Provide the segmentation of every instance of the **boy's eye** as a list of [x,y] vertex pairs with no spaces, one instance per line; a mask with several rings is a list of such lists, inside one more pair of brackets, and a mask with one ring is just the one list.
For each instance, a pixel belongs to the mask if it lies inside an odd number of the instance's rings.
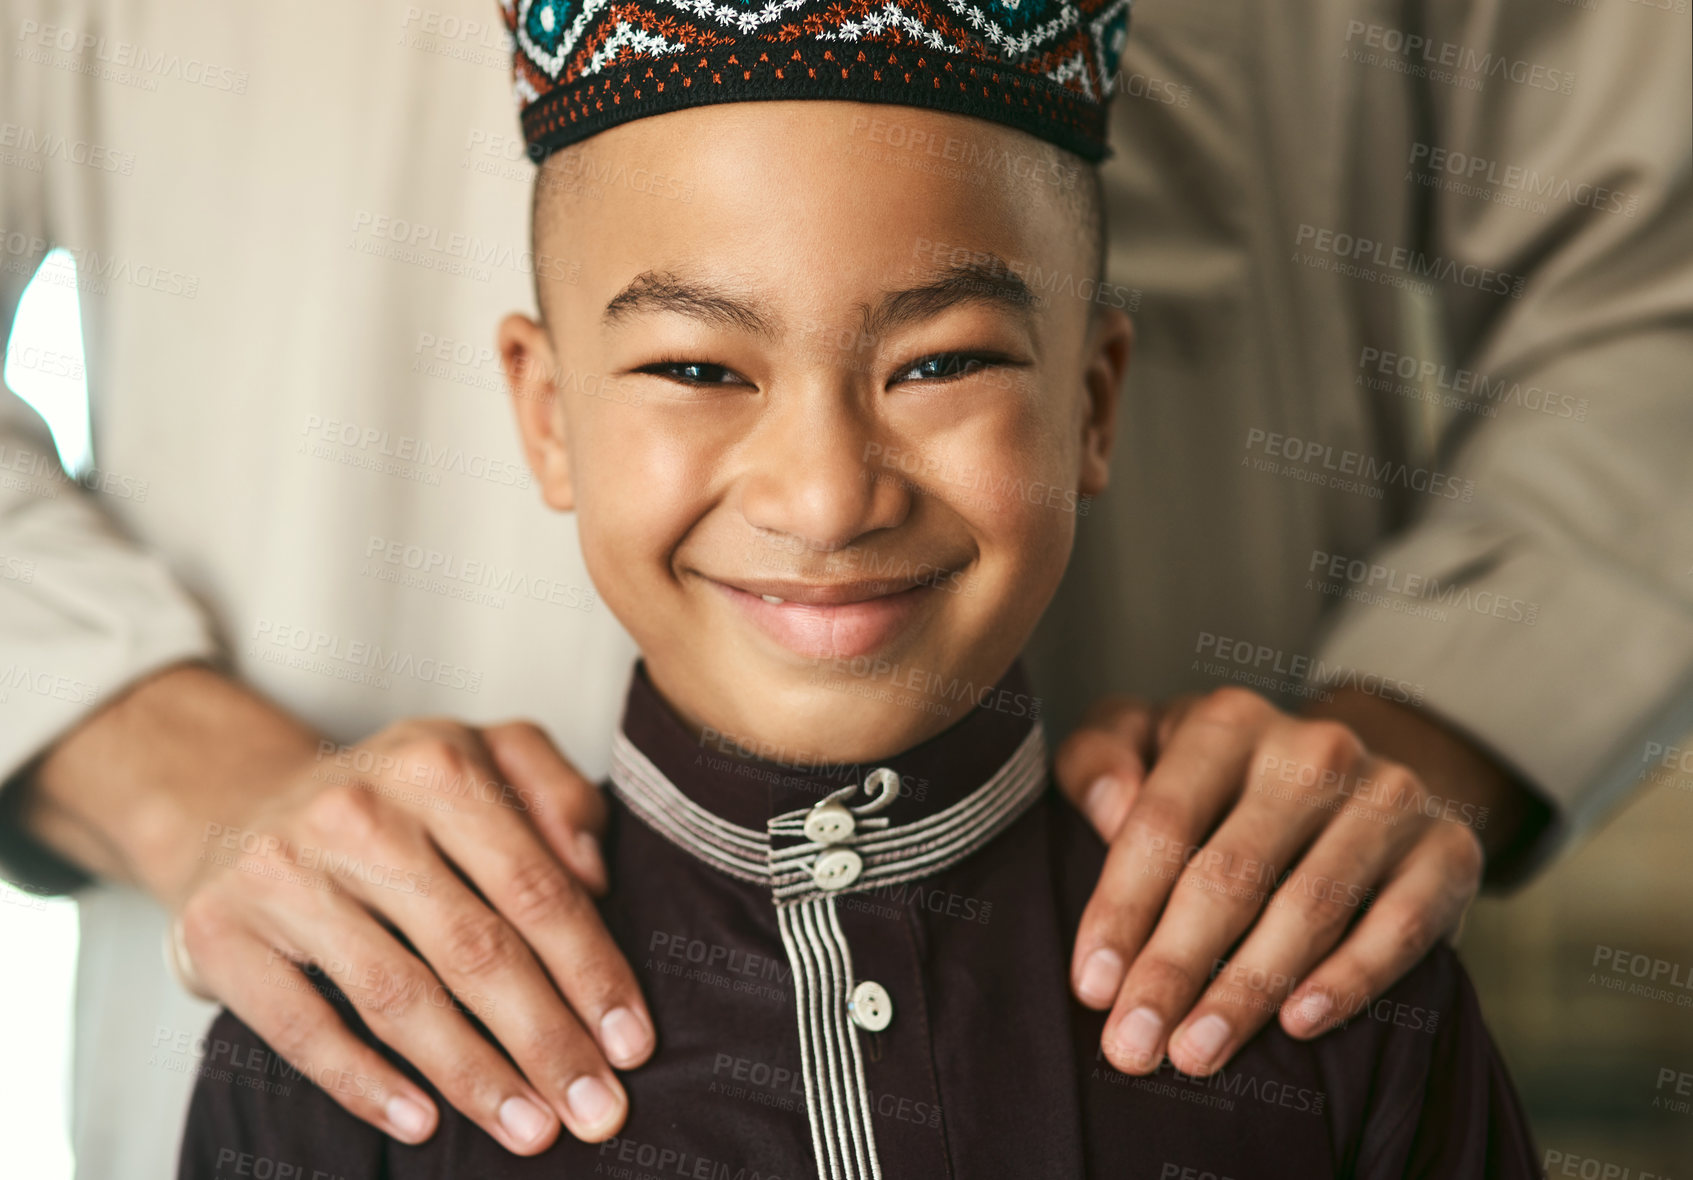
[[944,353],[920,359],[894,377],[893,381],[931,381],[955,379],[973,374],[1002,363],[1002,358],[994,355],[969,353]]
[[661,362],[641,367],[637,371],[667,378],[685,384],[697,385],[739,383],[741,378],[725,366],[710,363],[677,361],[673,362]]

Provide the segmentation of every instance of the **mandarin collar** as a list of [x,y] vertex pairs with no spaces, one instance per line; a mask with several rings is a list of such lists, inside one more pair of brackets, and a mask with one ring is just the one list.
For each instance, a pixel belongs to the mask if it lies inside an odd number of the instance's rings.
[[1031,693],[1020,660],[994,685],[979,688],[960,681],[951,691],[974,698],[978,704],[944,731],[900,753],[883,759],[856,763],[815,764],[799,756],[786,759],[745,757],[733,738],[710,731],[697,735],[675,714],[652,683],[642,661],[635,665],[621,726],[622,733],[685,797],[726,822],[761,831],[773,817],[811,806],[844,787],[862,783],[871,770],[886,767],[901,775],[901,796],[881,812],[893,826],[924,819],[962,801],[1002,769],[1040,721],[1041,701]]

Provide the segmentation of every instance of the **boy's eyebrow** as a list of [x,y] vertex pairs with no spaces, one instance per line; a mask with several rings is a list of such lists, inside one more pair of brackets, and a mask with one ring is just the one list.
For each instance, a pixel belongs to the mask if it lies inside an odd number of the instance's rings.
[[[971,262],[952,265],[917,286],[887,293],[874,306],[860,305],[863,333],[871,338],[892,328],[928,319],[956,305],[973,302],[986,302],[1024,313],[1040,305],[1040,299],[1004,259],[992,254],[979,254]],[[754,303],[706,283],[668,272],[644,271],[606,304],[601,321],[611,325],[630,313],[665,311],[775,339],[778,334],[771,318]]]
[[863,334],[872,338],[891,328],[922,321],[960,304],[975,302],[995,304],[1024,314],[1040,305],[1040,299],[1004,259],[992,254],[980,254],[971,262],[953,265],[919,286],[887,294],[874,308],[863,307]]
[[771,338],[776,335],[770,322],[756,306],[712,286],[667,272],[645,271],[638,275],[607,304],[602,315],[602,323],[613,324],[628,313],[648,311],[667,311],[712,323],[738,328]]

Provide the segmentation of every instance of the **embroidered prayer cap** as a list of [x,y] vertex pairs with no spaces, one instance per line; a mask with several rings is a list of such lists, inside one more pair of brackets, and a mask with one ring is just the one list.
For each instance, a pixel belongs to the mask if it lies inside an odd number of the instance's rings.
[[1127,34],[1130,0],[500,0],[514,43],[514,83],[530,157],[539,163],[555,150],[634,119],[697,106],[749,100],[826,99],[895,104],[973,116],[1020,129],[1096,162],[1106,156],[1106,104],[1116,88],[1118,65]]

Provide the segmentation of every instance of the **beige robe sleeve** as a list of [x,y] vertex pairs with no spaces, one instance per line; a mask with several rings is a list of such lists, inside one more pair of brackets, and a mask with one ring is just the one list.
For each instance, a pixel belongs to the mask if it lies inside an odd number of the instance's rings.
[[[1475,482],[1470,503],[1441,501],[1375,554],[1382,564],[1482,586],[1506,612],[1533,606],[1533,621],[1509,627],[1473,608],[1434,630],[1394,612],[1349,604],[1339,611],[1322,654],[1332,664],[1393,674],[1426,687],[1425,706],[1467,731],[1544,791],[1561,820],[1530,862],[1625,799],[1647,769],[1653,742],[1672,742],[1693,728],[1693,90],[1687,4],[1435,3],[1420,9],[1431,45],[1494,54],[1481,89],[1408,79],[1416,94],[1429,252],[1519,277],[1511,295],[1462,289],[1442,307],[1451,366],[1494,382],[1496,416],[1456,415],[1441,435],[1440,467]],[[1461,188],[1473,168],[1494,198],[1479,200]]]
[[[63,475],[51,436],[40,416],[9,389],[0,388],[0,785],[15,778],[18,771],[122,688],[171,663],[212,655],[216,649],[207,616],[160,561],[126,541],[103,511],[98,493]],[[73,151],[42,147],[60,136],[69,144],[99,140],[87,125],[75,71],[37,67],[16,56],[32,23],[54,24],[57,4],[4,2],[0,6],[0,49],[7,61],[0,73],[0,116],[15,156],[0,171],[0,338],[9,342],[20,297],[41,260],[56,245],[76,246],[74,227],[91,215]],[[92,396],[116,396],[122,376],[107,374]],[[97,330],[97,309],[83,302],[84,331]],[[1,843],[15,849],[18,833],[12,830]]]

